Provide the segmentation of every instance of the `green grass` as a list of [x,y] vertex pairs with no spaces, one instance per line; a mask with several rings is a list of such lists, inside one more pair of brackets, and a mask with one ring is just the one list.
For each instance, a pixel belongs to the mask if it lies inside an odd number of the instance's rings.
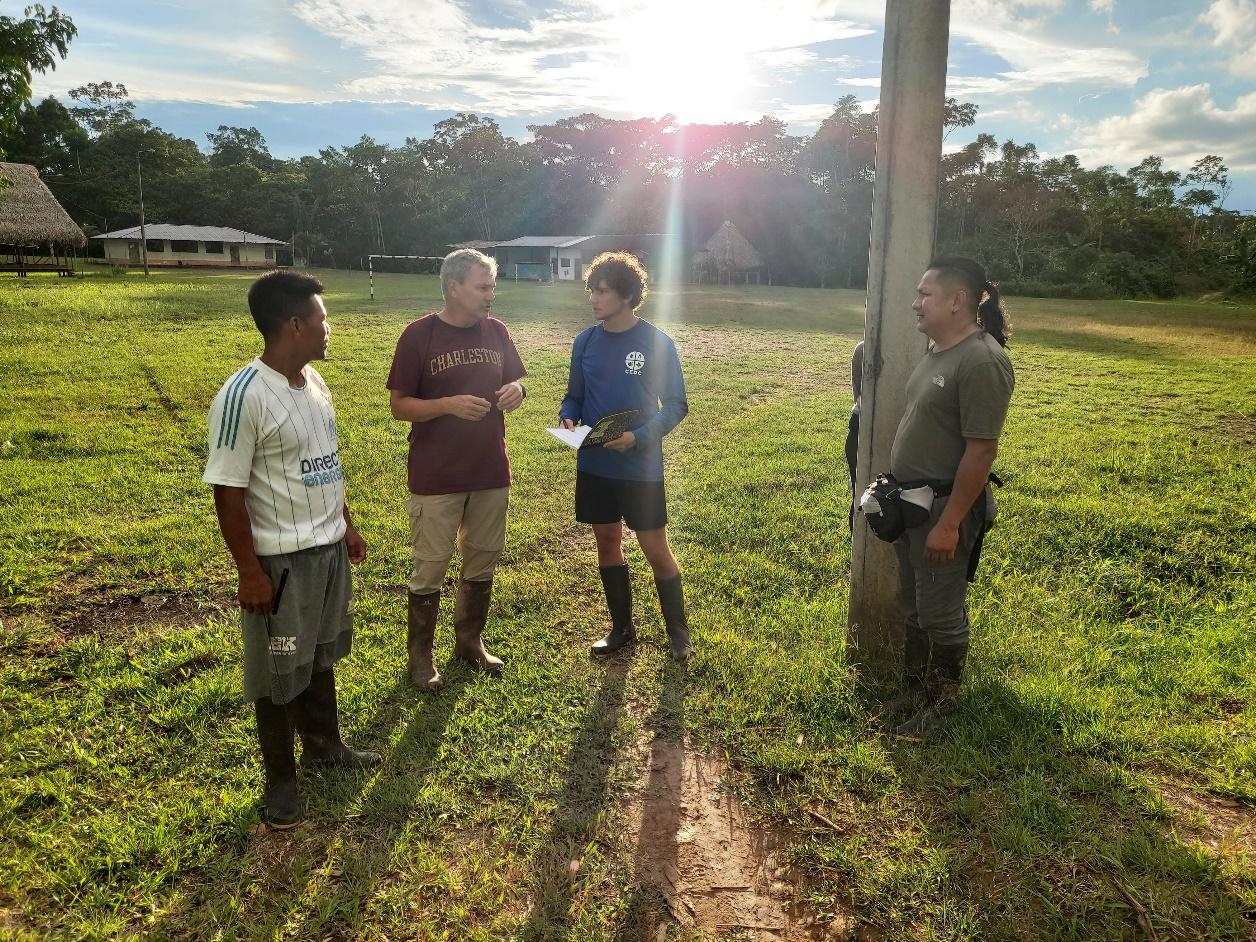
[[[578,288],[501,284],[496,310],[514,332],[531,374],[527,406],[508,423],[516,487],[490,637],[510,665],[498,682],[447,666],[448,690],[426,699],[401,684],[407,543],[403,427],[389,418],[383,383],[399,329],[439,301],[435,278],[382,276],[372,305],[363,275],[327,272],[332,357],[322,368],[335,396],[350,499],[372,555],[359,570],[356,652],[338,671],[347,734],[387,755],[377,776],[333,775],[303,781],[311,823],[290,837],[251,835],[259,780],[250,712],[240,703],[232,570],[202,484],[206,407],[224,378],[258,349],[244,304],[244,275],[157,275],[0,283],[0,938],[639,939],[645,931],[624,817],[644,738],[686,736],[729,755],[737,788],[764,821],[791,829],[790,860],[807,874],[805,891],[821,912],[850,913],[889,939],[1138,939],[1142,935],[1120,886],[1143,905],[1160,939],[1244,939],[1256,932],[1256,868],[1240,847],[1208,848],[1208,822],[1178,816],[1165,796],[1175,789],[1232,800],[1249,823],[1256,796],[1256,644],[1256,308],[1200,304],[1013,300],[1018,386],[998,465],[1010,481],[973,590],[974,650],[960,716],[944,740],[927,749],[893,743],[866,718],[868,697],[842,659],[848,569],[842,441],[848,402],[848,357],[862,327],[862,294],[761,288],[657,290],[646,310],[679,338],[692,414],[666,442],[674,544],[685,569],[698,652],[687,674],[667,664],[644,560],[631,556],[647,645],[607,668],[585,653],[605,623],[590,537],[571,518],[571,453],[541,433],[562,395],[571,338],[588,317]],[[447,610],[437,640],[442,664],[451,644]],[[839,826],[817,827],[808,806]]]

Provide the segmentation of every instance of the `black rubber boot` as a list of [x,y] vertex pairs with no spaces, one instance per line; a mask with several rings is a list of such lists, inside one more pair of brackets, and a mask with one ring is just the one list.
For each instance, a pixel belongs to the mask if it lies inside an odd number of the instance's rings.
[[443,680],[435,665],[433,653],[435,630],[439,612],[440,591],[422,594],[408,593],[408,630],[407,634],[408,672],[410,683],[418,689],[427,692],[438,690],[443,686]]
[[611,619],[612,627],[609,633],[590,647],[593,655],[606,655],[614,652],[636,640],[636,633],[632,618],[632,597],[629,567],[625,564],[599,567],[602,582]]
[[293,720],[303,744],[302,764],[306,766],[333,766],[365,768],[381,764],[382,757],[375,752],[353,750],[342,742],[339,726],[337,701],[333,667],[311,675],[309,686],[293,702]]
[[683,663],[691,656],[692,648],[683,593],[681,574],[660,581],[656,578],[656,587],[665,623],[669,644],[670,655],[674,661]]
[[906,625],[904,640],[904,663],[901,690],[893,697],[877,705],[873,714],[882,718],[889,718],[905,713],[916,714],[926,703],[927,684],[930,668],[930,645],[927,633],[917,626]]
[[286,707],[274,704],[269,698],[261,698],[254,702],[256,717],[258,738],[262,756],[265,779],[265,789],[262,801],[262,819],[267,826],[276,830],[287,830],[296,826],[302,818],[297,788],[293,729]]
[[484,646],[482,638],[491,599],[493,583],[491,579],[483,581],[473,581],[461,580],[455,606],[455,657],[468,662],[478,670],[493,675],[500,674],[503,669],[503,661],[489,652]]
[[918,742],[928,741],[941,729],[957,708],[960,686],[968,649],[968,644],[955,645],[934,645],[932,651],[932,676],[927,688],[928,704],[914,716],[895,730],[895,736],[901,739]]

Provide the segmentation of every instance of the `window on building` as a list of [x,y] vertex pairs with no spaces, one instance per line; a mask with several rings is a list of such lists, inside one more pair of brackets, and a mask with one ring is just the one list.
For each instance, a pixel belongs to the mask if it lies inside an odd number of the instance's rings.
[[171,252],[198,254],[200,245],[197,241],[177,240],[171,240]]
[[161,253],[165,251],[165,241],[157,239],[146,240],[146,248],[149,253]]
[[204,248],[205,254],[216,254],[221,255],[224,251],[224,242],[204,242]]
[[271,245],[266,245],[264,248],[264,256],[266,260],[274,260],[274,247]]
[[565,257],[560,259],[561,266],[564,268],[571,268],[571,259]]

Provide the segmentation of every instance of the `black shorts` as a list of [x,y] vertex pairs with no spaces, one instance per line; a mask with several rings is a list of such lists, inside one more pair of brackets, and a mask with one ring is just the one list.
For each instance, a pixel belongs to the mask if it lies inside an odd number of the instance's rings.
[[590,524],[605,524],[623,521],[634,531],[648,531],[663,528],[667,523],[666,498],[664,481],[642,481],[606,478],[577,470],[575,494],[575,513],[578,522]]

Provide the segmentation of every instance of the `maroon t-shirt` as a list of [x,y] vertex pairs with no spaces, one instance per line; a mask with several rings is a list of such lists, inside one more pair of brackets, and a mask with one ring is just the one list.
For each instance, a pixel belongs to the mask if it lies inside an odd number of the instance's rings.
[[422,495],[450,494],[510,486],[510,470],[505,444],[504,416],[496,406],[496,391],[527,374],[506,325],[489,316],[468,327],[451,326],[432,313],[409,324],[400,337],[386,384],[387,388],[414,398],[433,399],[470,394],[491,402],[492,410],[477,422],[446,414],[426,422],[412,423],[408,464],[409,492]]

